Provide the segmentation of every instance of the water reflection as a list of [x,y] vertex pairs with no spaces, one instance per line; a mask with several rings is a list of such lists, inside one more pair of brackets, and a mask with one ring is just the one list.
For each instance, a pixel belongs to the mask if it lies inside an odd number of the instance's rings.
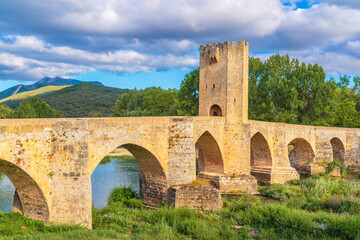
[[111,157],[111,161],[105,159],[102,163],[97,166],[93,173],[91,177],[92,185],[92,197],[93,205],[98,208],[102,208],[106,206],[107,202],[107,198],[113,188],[118,187],[129,187],[138,193],[139,189],[139,167],[137,161],[133,157],[129,156],[113,157],[115,156],[108,156],[107,158]]
[[0,210],[4,212],[7,212],[12,210],[13,200],[15,189],[9,178],[2,172],[0,170]]
[[[111,156],[107,161],[103,161],[94,171],[91,177],[92,185],[92,199],[95,207],[100,208],[106,206],[108,197],[112,189],[116,187],[129,187],[138,192],[139,190],[139,167],[137,161],[131,156],[123,156],[119,157],[115,156]],[[15,189],[10,180],[0,171],[0,211],[7,212],[12,210],[13,200]]]

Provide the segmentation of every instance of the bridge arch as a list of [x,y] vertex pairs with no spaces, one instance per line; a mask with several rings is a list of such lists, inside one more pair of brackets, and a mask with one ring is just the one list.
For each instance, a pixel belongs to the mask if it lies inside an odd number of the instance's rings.
[[164,170],[162,166],[156,156],[144,147],[136,144],[131,143],[127,143],[119,146],[124,148],[130,152],[134,156],[137,161],[139,165],[139,188],[140,198],[146,203],[155,205],[160,202],[166,202],[167,180],[166,175]]
[[38,185],[35,181],[26,171],[14,164],[4,160],[0,159],[0,171],[4,173],[10,180],[16,189],[14,199],[14,205],[13,210],[20,212],[25,216],[35,220],[40,220],[46,223],[50,222],[49,221],[49,210],[48,206],[47,201],[42,191]]
[[288,156],[290,163],[291,167],[295,168],[299,173],[310,173],[310,164],[314,162],[313,161],[315,156],[314,152],[309,142],[302,138],[295,138],[287,145],[289,154]]
[[345,148],[342,142],[339,138],[335,137],[330,140],[330,142],[332,147],[333,153],[333,160],[336,159],[341,160],[339,161],[344,162],[345,156]]
[[198,158],[198,172],[212,173],[219,174],[223,174],[224,172],[224,164],[221,151],[219,146],[216,140],[213,136],[209,131],[205,131],[199,138],[196,142],[195,146],[196,146]]
[[267,141],[263,135],[259,132],[258,132],[252,136],[251,141],[251,154],[250,161],[251,167],[265,166],[270,167],[268,166],[272,166],[272,161],[271,152]]

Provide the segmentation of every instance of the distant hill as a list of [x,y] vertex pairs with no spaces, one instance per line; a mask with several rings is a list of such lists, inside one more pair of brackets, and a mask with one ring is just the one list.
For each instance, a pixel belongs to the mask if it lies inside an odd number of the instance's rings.
[[54,86],[50,85],[50,86],[41,87],[41,88],[34,90],[18,93],[9,97],[5,98],[0,100],[0,103],[10,101],[14,101],[21,100],[36,96],[40,95],[44,95],[44,94],[60,90],[61,89],[71,86],[71,85],[58,86]]
[[[57,77],[53,78],[48,77],[44,77],[37,82],[33,84],[29,85],[25,85],[21,84],[7,89],[1,92],[0,93],[0,99],[3,99],[19,93],[35,90],[49,85],[54,86],[74,85],[77,84],[84,82],[79,80],[73,79],[69,79]],[[97,85],[104,85],[100,82],[96,81],[90,81],[90,83]]]
[[[117,99],[121,99],[121,95],[130,91],[127,89],[123,89],[101,86],[103,85],[95,85],[88,82],[84,82],[61,89],[57,91],[35,96],[41,98],[60,113],[64,114],[65,117],[88,117],[90,112],[95,112],[100,113],[104,116],[108,116],[114,113],[114,106]],[[14,100],[12,101],[7,101],[3,103],[16,108],[22,100]]]

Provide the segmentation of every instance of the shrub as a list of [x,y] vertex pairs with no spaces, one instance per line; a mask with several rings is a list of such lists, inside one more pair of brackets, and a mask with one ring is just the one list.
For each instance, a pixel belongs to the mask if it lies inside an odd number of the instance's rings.
[[260,205],[261,201],[256,197],[252,195],[248,194],[245,194],[233,200],[232,202],[228,204],[228,209],[231,211],[235,211],[244,210],[250,207]]
[[127,187],[123,187],[123,188],[118,187],[118,188],[113,189],[108,199],[108,204],[110,205],[115,202],[120,203],[129,207],[133,207],[135,208],[143,206],[143,204],[141,200],[137,198],[137,193],[131,189]]
[[345,164],[345,163],[342,162],[338,159],[334,159],[332,163],[331,161],[328,165],[327,175],[328,174],[329,174],[336,168],[334,167],[339,167],[340,169],[341,177],[346,177],[347,173],[349,169],[348,168]]
[[270,197],[274,199],[281,200],[285,200],[289,198],[294,194],[291,189],[288,185],[280,184],[274,184],[266,188],[264,188],[260,189],[260,191],[261,195]]
[[299,185],[300,183],[299,179],[293,179],[289,181],[288,180],[288,184],[293,185]]

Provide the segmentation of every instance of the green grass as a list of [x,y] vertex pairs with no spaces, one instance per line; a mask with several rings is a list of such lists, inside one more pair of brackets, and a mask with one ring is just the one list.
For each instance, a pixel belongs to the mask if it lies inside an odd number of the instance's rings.
[[302,181],[298,184],[275,184],[258,188],[262,195],[275,199],[283,201],[283,204],[291,208],[302,209],[312,211],[317,211],[319,210],[336,213],[360,214],[360,182],[353,182],[345,181],[344,179],[334,178],[327,176],[321,177],[317,176],[313,176]]
[[309,201],[306,197],[313,196],[313,199],[321,199],[329,195],[329,198],[350,192],[353,194],[357,193],[358,184],[354,182],[346,182],[340,179],[334,179],[327,177],[311,177],[293,185],[289,184],[268,186],[262,189],[262,193],[267,192],[267,196],[279,199],[278,203],[268,204],[259,197],[245,194],[230,201],[224,200],[224,207],[217,211],[203,211],[184,208],[161,207],[157,209],[146,209],[143,204],[128,204],[132,201],[141,203],[136,194],[127,188],[118,188],[113,190],[108,199],[108,206],[102,209],[93,208],[93,230],[86,229],[80,226],[56,225],[45,226],[42,222],[28,219],[17,213],[0,214],[0,239],[154,239],[158,240],[167,239],[195,239],[206,240],[231,239],[360,239],[360,214],[354,212],[334,213],[325,208],[310,210],[289,204],[289,200],[305,198],[305,202]]
[[14,95],[0,100],[0,104],[1,103],[9,101],[20,100],[25,99],[36,96],[60,90],[67,87],[72,86],[70,85],[66,85],[64,86],[48,86],[42,87],[38,89],[30,91],[24,92],[19,93]]

